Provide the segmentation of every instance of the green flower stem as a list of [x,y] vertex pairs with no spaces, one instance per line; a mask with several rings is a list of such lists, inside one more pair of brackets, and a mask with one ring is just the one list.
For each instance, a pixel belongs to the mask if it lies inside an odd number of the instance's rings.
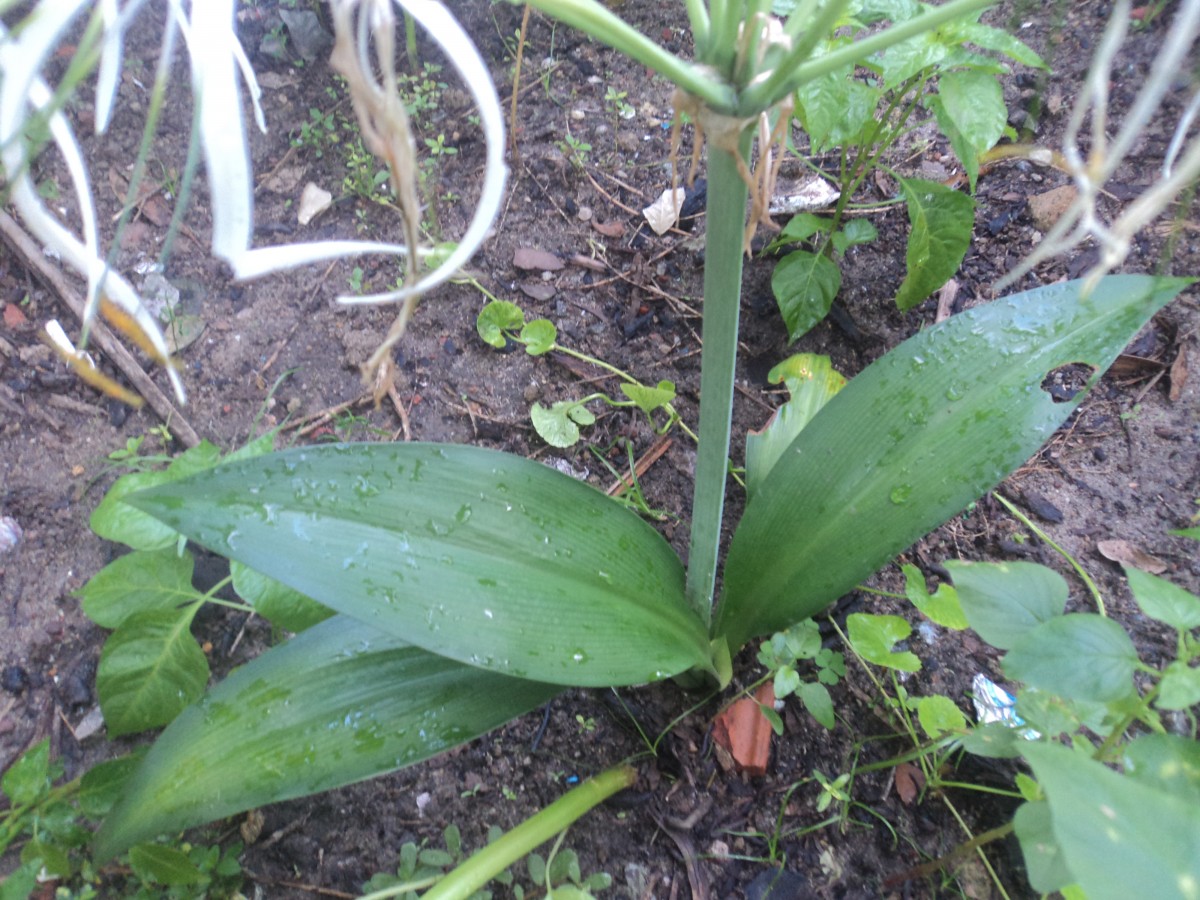
[[698,58],[705,58],[710,35],[711,25],[708,10],[703,0],[686,0],[686,6],[695,47]]
[[[736,157],[710,143],[708,158],[708,200],[701,371],[701,406],[686,590],[688,601],[707,624],[711,618],[728,462],[740,304],[743,236],[748,188],[739,174]],[[748,154],[750,138],[748,130],[738,140],[744,158]]]
[[[929,8],[927,12],[864,39],[820,55],[816,59],[806,60],[808,50],[801,54],[794,50],[780,62],[766,79],[747,88],[742,94],[737,107],[737,114],[747,115],[771,108],[787,95],[809,81],[857,62],[872,54],[915,36],[932,30],[945,23],[992,4],[995,0],[952,0],[943,6]],[[804,49],[802,44],[795,49]]]
[[635,782],[638,774],[631,766],[621,764],[602,773],[580,785],[470,857],[423,895],[423,900],[465,900],[508,867],[568,827],[604,800]]
[[733,90],[695,64],[685,61],[665,50],[618,17],[596,0],[530,0],[530,5],[550,16],[582,31],[664,76],[673,83],[717,110],[729,110],[734,104]]

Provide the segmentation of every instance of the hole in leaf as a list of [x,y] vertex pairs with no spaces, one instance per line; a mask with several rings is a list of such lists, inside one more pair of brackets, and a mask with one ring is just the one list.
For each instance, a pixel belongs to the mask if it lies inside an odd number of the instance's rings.
[[1085,389],[1096,371],[1095,367],[1082,363],[1070,363],[1051,370],[1043,380],[1040,387],[1049,394],[1054,402],[1058,403],[1071,402],[1080,392]]

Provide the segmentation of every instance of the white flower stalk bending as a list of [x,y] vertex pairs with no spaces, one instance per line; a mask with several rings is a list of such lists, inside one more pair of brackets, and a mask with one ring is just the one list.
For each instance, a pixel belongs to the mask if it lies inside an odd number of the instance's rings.
[[[30,233],[45,247],[56,251],[67,266],[86,278],[88,286],[84,323],[85,331],[105,299],[123,328],[158,361],[165,364],[173,389],[181,401],[186,397],[181,380],[169,363],[169,350],[159,327],[140,302],[137,293],[124,278],[110,270],[99,252],[95,208],[85,162],[68,120],[54,105],[54,93],[38,74],[65,31],[86,4],[86,0],[72,0],[68,3],[44,4],[29,14],[16,34],[0,26],[0,158],[9,187],[9,197]],[[66,164],[79,205],[82,240],[60,223],[40,199],[28,171],[31,160],[25,130],[34,114],[46,115],[50,134]]]
[[[1185,110],[1163,162],[1163,177],[1131,203],[1111,225],[1105,223],[1097,208],[1100,194],[1160,108],[1164,98],[1181,70],[1186,70],[1186,57],[1200,30],[1200,0],[1183,0],[1146,80],[1113,138],[1108,137],[1109,86],[1114,59],[1125,37],[1131,17],[1131,0],[1120,0],[1111,11],[1107,27],[1090,68],[1085,88],[1076,101],[1063,141],[1062,155],[1079,195],[1037,248],[995,286],[998,291],[1048,259],[1065,253],[1091,236],[1100,248],[1100,260],[1086,275],[1090,291],[1103,275],[1118,267],[1127,258],[1134,235],[1156,218],[1200,173],[1200,137],[1185,141],[1191,109]],[[1086,157],[1079,147],[1079,136],[1090,116],[1090,143]]]

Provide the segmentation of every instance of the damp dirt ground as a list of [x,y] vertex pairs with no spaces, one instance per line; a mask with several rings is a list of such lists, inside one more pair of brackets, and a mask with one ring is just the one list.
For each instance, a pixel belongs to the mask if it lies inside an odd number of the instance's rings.
[[[829,732],[789,701],[765,776],[751,777],[730,766],[711,741],[711,719],[734,690],[762,674],[751,652],[741,654],[729,693],[703,702],[670,684],[612,692],[569,690],[544,708],[422,765],[322,795],[264,808],[261,836],[242,853],[247,897],[354,897],[374,873],[394,870],[404,842],[437,844],[451,822],[475,848],[491,826],[512,827],[571,785],[647,748],[641,735],[664,735],[655,755],[640,757],[638,785],[577,823],[567,838],[586,871],[610,873],[609,898],[1000,897],[978,856],[966,856],[930,873],[916,868],[1012,817],[1013,801],[963,790],[911,798],[888,766],[858,776],[837,822],[817,810],[816,771],[831,778],[905,753],[872,683],[856,662],[832,692],[839,725]],[[384,289],[400,276],[395,263],[376,259],[307,267],[252,283],[237,283],[209,253],[209,187],[202,179],[164,274],[205,330],[181,355],[190,400],[182,413],[196,434],[228,449],[282,423],[281,445],[341,439],[451,441],[501,449],[572,469],[603,489],[613,481],[590,447],[625,465],[624,444],[640,458],[658,439],[641,418],[609,410],[573,449],[547,448],[529,425],[530,403],[581,397],[598,373],[565,358],[499,353],[476,337],[475,318],[486,298],[471,285],[446,285],[424,300],[397,354],[396,396],[376,408],[365,395],[357,369],[388,329],[391,310],[337,306],[339,292]],[[498,225],[470,269],[485,289],[555,323],[562,341],[652,382],[673,380],[684,421],[696,423],[703,250],[691,236],[645,234],[639,213],[670,184],[671,86],[612,51],[534,13],[529,22],[510,181]],[[75,381],[40,343],[36,332],[51,318],[77,329],[60,295],[6,246],[0,252],[0,510],[24,535],[0,560],[0,771],[44,737],[71,775],[132,745],[75,733],[96,702],[94,676],[106,632],[87,621],[72,593],[120,551],[89,532],[89,514],[114,478],[105,457],[141,435],[147,451],[178,453],[154,412],[131,410]],[[1166,532],[1190,524],[1200,489],[1200,310],[1191,291],[1156,317],[1047,446],[998,488],[1090,572],[1150,663],[1169,645],[1133,605],[1119,567],[1098,552],[1099,541],[1122,540],[1164,563],[1166,577],[1195,592],[1200,586],[1195,546]],[[240,36],[262,83],[268,134],[253,133],[256,243],[360,236],[401,240],[398,216],[348,187],[362,172],[354,160],[350,104],[320,52],[306,60],[270,0],[240,7]],[[899,206],[871,214],[880,238],[849,253],[835,313],[790,347],[769,287],[774,261],[756,256],[745,265],[733,456],[783,399],[765,375],[791,351],[824,353],[849,377],[938,317],[938,296],[903,314],[890,302],[904,275],[907,216]],[[1108,8],[1080,3],[1000,5],[984,21],[1013,30],[1051,63],[1051,75],[1018,68],[1002,78],[1012,125],[1038,143],[1057,147]],[[992,166],[979,180],[975,232],[949,313],[990,301],[993,283],[1038,244],[1046,225],[1033,214],[1039,198],[1069,180],[1056,169],[1015,160]],[[428,162],[426,225],[433,240],[462,235],[478,193],[484,148],[463,89],[446,69],[413,90],[436,103],[414,117],[419,137],[455,149]],[[914,562],[936,584],[944,560],[1035,560],[1067,572],[1064,562],[991,497],[984,497],[868,581],[875,590],[903,591],[899,563]],[[131,42],[112,128],[84,144],[108,238],[138,141],[159,43],[152,33]],[[140,283],[139,266],[158,257],[171,209],[171,180],[184,164],[191,113],[184,59],[150,156],[152,195],[122,237],[116,266]],[[925,629],[909,644],[924,665],[905,685],[912,694],[944,693],[970,713],[969,687],[976,672],[1002,681],[997,653],[970,634]],[[640,482],[676,549],[686,542],[694,450],[677,431]],[[1200,274],[1198,227],[1186,210],[1157,222],[1135,240],[1124,271]],[[459,2],[455,7],[501,85],[510,87],[521,7]],[[1153,180],[1186,92],[1182,81],[1164,116],[1146,129],[1102,204],[1111,218]],[[268,644],[270,630],[238,613],[214,610],[195,625],[217,671],[228,671]],[[1166,17],[1134,29],[1113,70],[1114,125],[1136,93],[1168,26]],[[957,170],[949,148],[928,129],[917,129],[888,160],[900,173],[947,181]],[[653,2],[618,7],[646,34],[684,56],[692,52],[681,4]],[[1030,895],[1012,839],[988,846],[987,859],[1012,897]],[[1026,276],[1023,288],[1082,273],[1098,258],[1087,244]],[[1013,765],[961,757],[954,781],[1011,787]],[[834,622],[859,609],[914,616],[904,604],[855,591],[831,609]],[[306,226],[296,220],[302,189],[310,182],[330,192],[333,204]],[[565,263],[551,271],[514,265],[518,248],[537,248]],[[90,134],[94,109],[89,86],[68,109],[79,133]],[[69,195],[60,164],[48,153],[33,174]],[[870,179],[858,200],[882,204],[896,193],[894,181]],[[234,840],[236,820],[206,831],[205,840]],[[421,44],[422,62],[440,63],[436,50]],[[784,177],[804,174],[802,162],[787,161]],[[730,490],[731,518],[742,501]]]

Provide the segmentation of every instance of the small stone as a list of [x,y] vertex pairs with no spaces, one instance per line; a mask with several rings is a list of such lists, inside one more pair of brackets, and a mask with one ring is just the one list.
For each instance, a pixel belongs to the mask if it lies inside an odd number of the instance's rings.
[[29,676],[25,669],[18,665],[5,666],[0,673],[0,686],[9,693],[20,694],[30,686]]

